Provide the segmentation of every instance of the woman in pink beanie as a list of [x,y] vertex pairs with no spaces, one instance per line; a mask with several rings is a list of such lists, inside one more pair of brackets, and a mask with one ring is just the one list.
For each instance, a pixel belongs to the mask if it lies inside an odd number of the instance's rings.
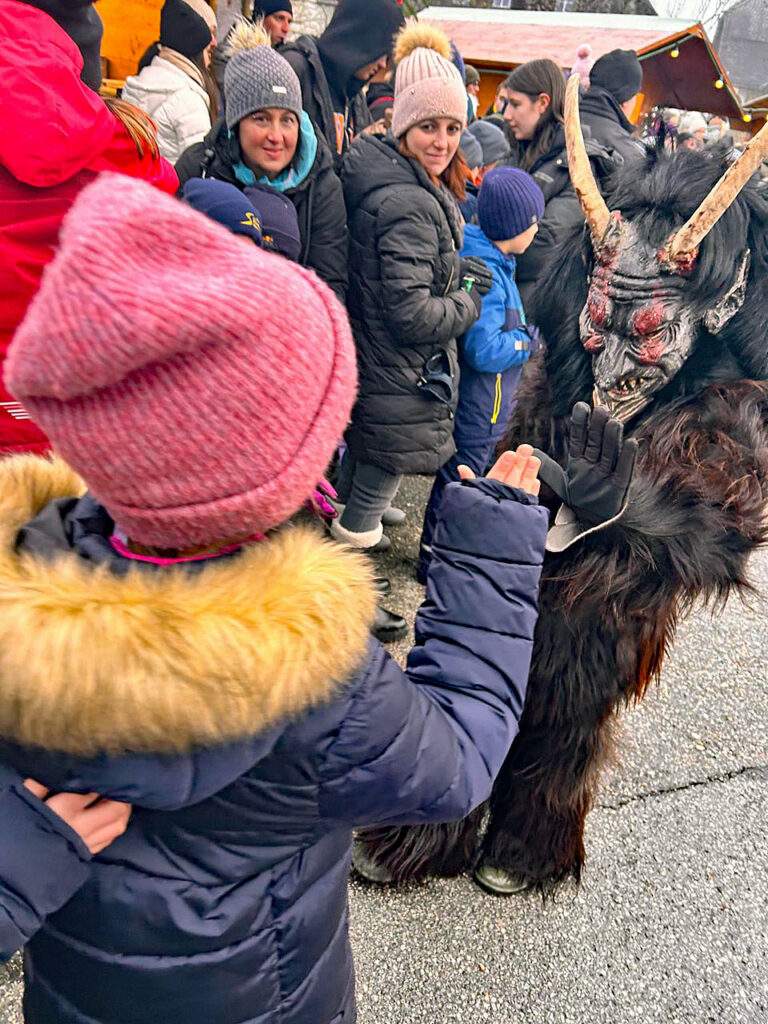
[[[457,820],[486,799],[515,733],[525,694],[548,515],[536,500],[538,464],[528,447],[505,455],[488,478],[448,485],[436,534],[427,598],[416,623],[416,644],[404,672],[369,635],[377,600],[365,559],[309,527],[281,526],[308,497],[345,428],[355,395],[355,350],[343,307],[314,274],[241,240],[184,204],[122,176],[104,175],[82,192],[63,226],[60,250],[10,347],[5,380],[69,463],[21,455],[0,465],[0,957],[25,944],[26,1024],[155,1024],[162,1020],[194,1024],[354,1024],[355,1008],[346,893],[353,826]],[[88,793],[134,805],[127,830],[109,845],[90,843],[22,780],[30,776],[55,793]]]
[[347,305],[357,345],[360,377],[359,394],[346,439],[348,447],[338,488],[345,509],[332,526],[334,536],[363,549],[390,543],[382,534],[382,520],[404,474],[433,474],[454,453],[453,420],[457,399],[457,337],[470,328],[479,315],[481,296],[490,287],[491,275],[481,260],[459,261],[463,224],[456,200],[463,199],[467,169],[458,145],[467,117],[467,97],[462,77],[452,62],[450,42],[440,30],[419,22],[406,27],[395,40],[396,75],[391,135],[381,138],[366,136],[356,139],[345,161],[343,178],[350,232],[350,287]]

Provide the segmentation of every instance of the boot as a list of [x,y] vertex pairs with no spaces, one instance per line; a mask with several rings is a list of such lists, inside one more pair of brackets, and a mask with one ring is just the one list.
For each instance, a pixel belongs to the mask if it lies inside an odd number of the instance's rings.
[[494,895],[512,895],[526,891],[529,887],[528,883],[518,876],[511,874],[502,868],[490,865],[486,863],[481,863],[474,872],[474,878],[478,885],[486,891]]
[[[406,520],[406,512],[394,506],[390,505],[384,512],[382,516],[382,522],[383,526],[399,526]],[[332,505],[337,512],[339,517],[343,514],[346,505],[338,500],[329,497],[326,499],[330,505]]]
[[353,547],[376,553],[388,550],[391,546],[391,541],[383,532],[383,528],[380,522],[377,527],[368,531],[357,532],[346,529],[341,524],[339,518],[331,521],[329,529],[331,537],[338,542],[347,544]]
[[406,634],[408,627],[406,620],[402,617],[378,605],[375,618],[370,630],[371,634],[382,643],[389,643],[400,639]]

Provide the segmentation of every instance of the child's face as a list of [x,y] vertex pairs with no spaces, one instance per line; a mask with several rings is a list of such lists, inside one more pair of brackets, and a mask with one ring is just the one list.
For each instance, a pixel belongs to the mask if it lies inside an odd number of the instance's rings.
[[520,255],[526,251],[533,241],[539,229],[539,224],[534,224],[524,232],[505,242],[505,249],[507,254]]

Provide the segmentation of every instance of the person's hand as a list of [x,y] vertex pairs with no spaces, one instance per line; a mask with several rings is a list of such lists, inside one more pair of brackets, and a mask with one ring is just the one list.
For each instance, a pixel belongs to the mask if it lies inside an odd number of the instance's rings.
[[[509,486],[524,490],[535,497],[539,494],[540,483],[537,477],[541,463],[538,457],[534,456],[534,449],[529,444],[521,444],[516,451],[507,451],[502,454],[487,474],[487,479],[497,480]],[[465,465],[459,465],[458,470],[460,480],[468,480],[475,479],[475,473]]]
[[305,502],[305,506],[310,513],[324,520],[330,520],[338,518],[338,512],[332,501],[338,501],[338,493],[328,480],[321,478],[311,495]]
[[460,273],[461,287],[470,293],[477,292],[482,297],[490,291],[493,283],[493,274],[484,261],[478,257],[471,256],[460,258]]
[[132,809],[130,804],[105,799],[96,793],[83,794],[71,793],[58,793],[49,797],[47,788],[35,780],[26,779],[23,785],[69,825],[80,837],[93,855],[99,853],[125,832]]
[[568,462],[565,471],[547,455],[537,449],[534,454],[541,460],[541,478],[567,507],[571,508],[580,522],[597,525],[613,519],[624,509],[633,475],[638,446],[634,439],[623,441],[623,426],[605,407],[599,406],[592,411],[586,403],[580,402],[574,406],[571,418]]

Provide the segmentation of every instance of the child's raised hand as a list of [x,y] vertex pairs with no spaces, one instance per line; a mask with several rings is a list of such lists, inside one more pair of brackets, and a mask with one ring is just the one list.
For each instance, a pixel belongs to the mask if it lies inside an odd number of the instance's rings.
[[130,804],[105,799],[96,793],[83,794],[71,793],[58,793],[49,797],[46,787],[32,779],[26,779],[24,785],[72,828],[80,837],[93,855],[99,853],[118,837],[125,832],[132,809]]
[[[494,479],[510,486],[522,489],[534,496],[539,496],[540,482],[537,477],[541,463],[539,459],[533,456],[533,448],[527,444],[521,444],[516,451],[507,451],[502,454],[487,475],[487,479]],[[475,475],[471,469],[464,465],[459,465],[458,470],[460,479],[465,480],[474,479]]]

